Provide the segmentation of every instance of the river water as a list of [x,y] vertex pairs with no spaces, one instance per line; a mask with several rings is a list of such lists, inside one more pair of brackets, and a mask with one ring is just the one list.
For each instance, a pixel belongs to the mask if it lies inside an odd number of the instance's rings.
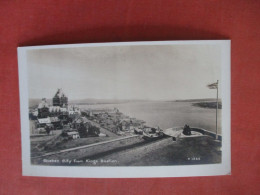
[[[125,115],[146,121],[146,125],[156,127],[158,126],[163,129],[174,127],[183,126],[186,124],[190,125],[190,127],[199,127],[210,131],[215,132],[216,126],[216,109],[203,108],[192,106],[192,102],[180,102],[154,101],[149,101],[145,102],[131,102],[116,104],[104,104],[84,105],[80,105],[80,108],[86,109],[107,108],[118,108],[120,112],[124,113]],[[218,112],[218,134],[221,134],[221,108]]]

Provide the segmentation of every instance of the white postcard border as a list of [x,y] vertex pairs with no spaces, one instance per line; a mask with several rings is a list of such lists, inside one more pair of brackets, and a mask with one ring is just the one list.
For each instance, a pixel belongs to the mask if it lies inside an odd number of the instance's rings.
[[[163,41],[141,42],[127,42],[105,43],[75,44],[42,46],[18,47],[18,57],[19,79],[20,103],[21,134],[22,140],[22,175],[27,176],[59,177],[95,178],[135,178],[158,177],[174,177],[197,176],[224,175],[231,174],[231,151],[230,146],[231,142],[230,129],[230,112],[231,114],[230,105],[230,55],[230,40],[206,40],[201,41]],[[222,62],[221,66],[222,94],[222,163],[218,164],[196,165],[159,166],[125,167],[92,167],[82,166],[78,167],[66,166],[47,166],[31,165],[30,152],[30,137],[29,133],[28,98],[27,61],[26,57],[27,51],[35,49],[65,48],[86,47],[117,46],[144,45],[192,45],[194,44],[218,44],[222,46]]]

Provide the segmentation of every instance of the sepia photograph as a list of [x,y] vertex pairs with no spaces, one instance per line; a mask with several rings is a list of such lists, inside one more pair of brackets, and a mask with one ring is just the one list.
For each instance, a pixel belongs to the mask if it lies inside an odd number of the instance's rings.
[[174,41],[107,43],[22,47],[18,48],[21,118],[23,175],[70,177],[168,177],[230,174],[230,41],[221,40],[219,41]]

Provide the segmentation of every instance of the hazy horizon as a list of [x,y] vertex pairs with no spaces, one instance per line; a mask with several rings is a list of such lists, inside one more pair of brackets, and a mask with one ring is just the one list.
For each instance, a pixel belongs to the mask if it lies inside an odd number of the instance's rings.
[[195,99],[216,98],[216,90],[208,89],[207,85],[221,79],[221,51],[219,45],[193,44],[194,45],[180,45],[118,46],[67,48],[45,49],[30,50],[27,54],[29,91],[29,98],[34,99],[46,98],[50,99],[54,96],[58,88],[62,88],[70,100],[94,99],[109,100],[136,100],[171,101],[185,99]]
[[[189,100],[197,100],[212,99],[216,99],[216,97],[214,98],[201,98],[185,99],[162,99],[158,100],[152,99],[105,99],[91,98],[75,99],[68,99],[68,101],[80,101],[91,100],[108,101],[180,101],[184,100],[182,101]],[[28,98],[31,100],[38,100],[46,97],[41,97],[43,98]],[[48,100],[52,100],[53,97],[48,97],[50,98],[45,98]],[[217,98],[220,100],[221,100],[221,97]]]

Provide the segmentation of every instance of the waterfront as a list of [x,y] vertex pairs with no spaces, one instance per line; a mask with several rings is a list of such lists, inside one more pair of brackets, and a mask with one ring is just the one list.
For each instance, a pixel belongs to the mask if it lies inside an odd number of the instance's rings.
[[[212,136],[205,136],[173,139],[165,135],[154,140],[145,140],[143,136],[149,125],[148,131],[155,130],[163,130],[174,127],[184,127],[185,124],[215,132],[215,109],[205,108],[194,106],[193,102],[159,101],[127,101],[119,103],[101,104],[84,104],[80,103],[74,106],[68,105],[67,120],[60,121],[62,130],[53,130],[51,134],[39,138],[37,134],[31,136],[31,150],[32,164],[53,165],[114,166],[139,166],[191,164],[208,164],[221,162],[221,142],[216,142]],[[38,105],[38,117],[44,114],[47,116],[60,113],[53,113],[52,106],[47,105],[45,99]],[[42,119],[40,118],[35,121],[30,123],[32,129],[36,127]],[[98,130],[98,134],[92,135],[89,130],[94,127]],[[80,135],[76,138],[69,137],[70,132]],[[218,121],[219,128],[218,133],[221,134],[221,121]],[[136,129],[142,130],[142,134],[137,133]],[[221,120],[221,109],[219,109],[219,117]],[[83,136],[83,128],[87,135]],[[45,107],[40,107],[44,103]],[[63,112],[61,116],[66,116]],[[94,159],[95,164],[91,163]],[[87,159],[91,160],[90,164]],[[50,161],[55,159],[55,162]]]
[[[141,101],[139,102],[130,102],[115,104],[100,104],[78,105],[82,109],[89,109],[108,108],[112,108],[116,107],[123,113],[131,117],[134,117],[145,121],[147,125],[155,127],[159,126],[160,128],[165,129],[173,127],[181,126],[182,128],[186,123],[192,127],[199,127],[210,131],[215,132],[216,120],[216,109],[203,108],[192,106],[192,102],[186,102],[164,101]],[[221,134],[221,109],[219,109],[218,114],[218,134]]]

